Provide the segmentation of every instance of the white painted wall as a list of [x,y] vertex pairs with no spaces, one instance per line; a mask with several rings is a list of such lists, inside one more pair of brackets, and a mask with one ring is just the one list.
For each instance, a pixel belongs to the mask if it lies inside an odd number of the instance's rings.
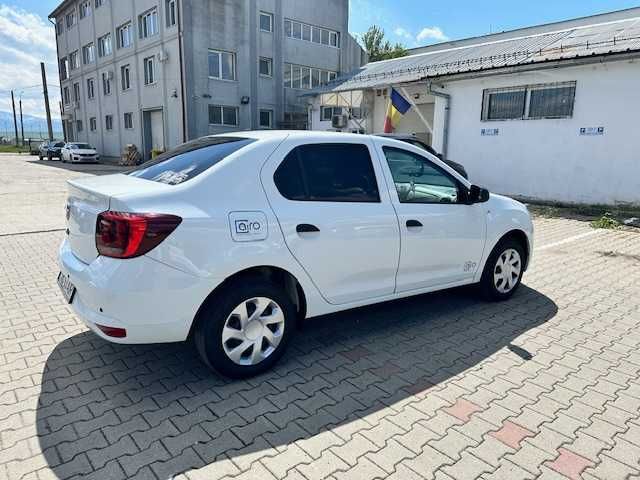
[[[640,60],[615,62],[475,79],[448,83],[443,91],[452,95],[449,142],[449,158],[463,164],[474,182],[496,192],[542,200],[593,204],[640,203]],[[577,86],[573,119],[519,120],[491,122],[481,122],[483,89],[576,80]],[[444,103],[439,98],[436,102],[434,145],[441,150],[442,140]],[[604,136],[580,136],[580,127],[605,127]],[[481,136],[481,128],[499,128],[499,136]]]

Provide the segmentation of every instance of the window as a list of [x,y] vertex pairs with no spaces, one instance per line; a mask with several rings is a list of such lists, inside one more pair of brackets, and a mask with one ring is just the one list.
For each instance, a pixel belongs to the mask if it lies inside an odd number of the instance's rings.
[[97,130],[97,121],[96,117],[91,117],[89,120],[90,131],[92,131],[92,132]]
[[209,70],[209,77],[212,78],[226,80],[235,80],[236,62],[235,53],[213,50],[209,50],[208,56]]
[[321,106],[321,120],[324,121],[332,121],[334,115],[340,115],[344,112],[343,111],[342,107],[323,106],[322,108]]
[[87,97],[90,101],[94,99],[96,94],[95,89],[93,78],[88,78],[87,81]]
[[273,111],[271,110],[260,110],[259,115],[259,124],[260,128],[265,128],[269,129],[273,127]]
[[113,76],[111,72],[104,72],[105,73],[102,73],[103,95],[110,95],[111,93],[111,80],[112,76]]
[[90,15],[91,11],[91,5],[89,0],[84,0],[86,1],[81,2],[79,8],[79,15],[80,19],[86,18],[86,17]]
[[285,19],[284,25],[285,31],[285,35],[288,37],[292,37],[292,24],[291,20]]
[[139,16],[139,35],[141,39],[147,38],[152,36],[158,33],[157,12],[155,8]]
[[131,46],[132,42],[132,26],[131,22],[129,22],[117,28],[116,34],[117,40],[117,49],[127,48]]
[[312,36],[312,42],[315,43],[321,43],[321,29],[317,27],[313,27]]
[[127,112],[128,113],[124,113],[124,128],[127,129],[133,129],[133,113]]
[[130,64],[129,66],[128,64],[121,67],[121,87],[123,91],[127,91],[131,88],[130,75]]
[[143,60],[144,75],[144,79],[145,85],[150,85],[155,83],[155,76],[154,57],[148,57]]
[[259,60],[259,71],[260,75],[270,77],[273,75],[273,60],[270,58],[261,57]]
[[273,32],[273,17],[272,13],[260,12],[259,17],[260,30],[266,32]]
[[297,147],[289,153],[275,173],[274,180],[279,191],[286,199],[301,201],[350,202],[376,203],[380,201],[377,183],[369,151],[364,144],[323,144],[305,145]]
[[76,128],[77,132],[82,132],[83,130],[83,124],[82,120],[76,120]]
[[566,84],[562,86],[532,87],[530,90],[530,98],[528,118],[564,118],[571,117],[573,114],[576,84]]
[[70,29],[75,23],[75,13],[76,12],[72,11],[66,14],[66,25],[67,29]]
[[87,78],[87,98],[90,100],[94,99],[95,95],[94,83],[94,79],[93,78],[89,78],[88,80]]
[[80,102],[80,84],[78,83],[74,83],[73,86],[74,98],[74,102]]
[[284,69],[284,84],[286,88],[305,89],[312,89],[324,84],[328,83],[330,79],[334,79],[337,77],[337,73],[319,69],[297,65],[289,64],[285,64]]
[[66,80],[68,77],[68,61],[66,57],[60,59],[60,74],[61,80]]
[[95,0],[95,7],[96,9],[100,7],[104,4],[104,0]]
[[63,89],[63,101],[65,105],[69,105],[71,103],[70,96],[69,88],[65,86]]
[[238,108],[234,107],[214,105],[209,105],[209,125],[238,126]]
[[296,22],[292,22],[292,37],[296,39],[301,39],[302,37],[302,26],[300,23]]
[[113,116],[111,115],[106,115],[105,118],[105,129],[109,131],[113,129]]
[[111,33],[106,33],[108,34],[101,36],[103,37],[98,38],[98,55],[101,57],[111,55],[112,51],[111,38]]
[[455,180],[426,158],[405,150],[388,147],[382,147],[394,181],[399,199],[401,203],[416,203],[429,204],[458,203],[458,185]]
[[166,0],[165,8],[166,10],[166,22],[167,28],[176,25],[177,21],[176,0]]
[[140,178],[170,185],[177,185],[187,181],[199,175],[226,158],[254,142],[256,140],[233,137],[219,137],[205,137],[186,143],[171,150],[142,165],[137,169],[129,173],[129,175]]
[[58,36],[62,35],[64,28],[64,24],[62,20],[57,20],[56,23],[56,32]]
[[574,105],[576,86],[576,82],[567,82],[565,83],[547,84],[495,89],[488,89],[483,92],[483,100],[482,121],[521,119],[572,118]]
[[83,63],[85,65],[93,63],[95,60],[95,47],[93,43],[90,43],[82,47]]
[[302,28],[302,40],[309,41],[309,43],[312,39],[311,37],[311,33],[312,27],[309,25],[303,25]]
[[324,45],[329,45],[329,31],[323,29],[321,32],[321,43]]
[[330,46],[336,47],[339,48],[339,33],[335,32],[330,32]]
[[77,50],[72,52],[69,55],[69,62],[71,70],[74,70],[79,68],[78,52]]

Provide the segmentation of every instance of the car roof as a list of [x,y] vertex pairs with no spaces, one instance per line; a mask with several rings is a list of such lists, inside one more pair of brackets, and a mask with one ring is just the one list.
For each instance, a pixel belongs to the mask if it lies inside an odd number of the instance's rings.
[[[211,137],[225,137],[248,138],[258,140],[269,140],[273,141],[289,139],[304,139],[304,138],[328,141],[335,140],[336,142],[348,140],[350,141],[368,139],[375,139],[381,137],[377,135],[367,135],[350,133],[321,131],[295,130],[260,130],[256,131],[243,131],[221,134],[211,135]],[[395,140],[392,136],[387,138],[391,140]]]

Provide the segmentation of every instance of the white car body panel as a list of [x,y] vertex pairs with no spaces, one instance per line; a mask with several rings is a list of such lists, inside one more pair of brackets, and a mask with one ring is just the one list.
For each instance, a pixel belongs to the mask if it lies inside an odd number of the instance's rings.
[[[279,192],[273,181],[275,172],[286,156],[296,147],[310,142],[305,136],[283,143],[262,169],[261,180],[278,221],[288,248],[300,265],[308,274],[328,302],[337,305],[394,294],[400,242],[397,219],[387,191],[380,188],[381,203],[303,202],[287,200]],[[374,145],[367,137],[354,137],[342,141],[346,143],[364,144],[368,147],[373,161],[374,170],[378,179],[383,175],[380,166],[375,160]],[[308,224],[318,227],[319,232],[298,233],[295,228],[300,224]],[[312,143],[335,143],[335,139],[317,138]],[[335,268],[342,265],[349,268]]]
[[[187,182],[173,186],[120,174],[70,181],[69,235],[60,248],[59,262],[63,274],[68,275],[78,291],[72,305],[78,315],[103,338],[108,338],[94,327],[98,324],[128,329],[126,339],[107,339],[121,343],[151,343],[181,341],[187,337],[196,313],[208,296],[229,277],[251,268],[265,266],[286,270],[297,280],[306,300],[307,318],[478,281],[489,253],[504,234],[518,228],[528,236],[530,253],[533,228],[526,206],[495,194],[483,205],[440,205],[400,204],[381,146],[388,145],[411,151],[431,159],[467,187],[469,183],[447,166],[416,147],[394,140],[339,133],[264,131],[221,135],[257,139],[252,143]],[[288,201],[277,191],[272,175],[288,152],[298,144],[324,143],[361,143],[369,146],[380,193],[380,203],[325,203]],[[98,256],[95,241],[95,224],[98,213],[107,209],[124,212],[172,214],[182,217],[182,224],[158,246],[140,258],[121,260]],[[318,225],[321,234],[298,234],[295,229],[300,222]],[[405,220],[418,216],[425,227],[421,232],[407,232]]]
[[70,162],[95,162],[99,159],[99,155],[96,149],[73,149],[69,148],[69,143],[61,149],[61,154],[62,160]]

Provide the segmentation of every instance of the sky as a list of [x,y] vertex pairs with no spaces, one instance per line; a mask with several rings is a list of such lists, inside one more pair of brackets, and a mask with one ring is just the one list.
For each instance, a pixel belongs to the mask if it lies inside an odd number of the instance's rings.
[[[517,28],[640,6],[640,0],[482,0],[450,0],[446,1],[420,0],[350,0],[350,31],[356,35],[360,35],[375,23],[384,29],[389,40],[413,47]],[[16,90],[16,95],[23,99],[23,113],[44,117],[44,110],[39,63],[44,60],[46,66],[53,114],[59,118],[59,89],[55,88],[58,83],[54,27],[47,21],[47,16],[58,4],[60,0],[0,0],[0,111],[11,111],[10,89]],[[6,126],[0,124],[0,133]]]

